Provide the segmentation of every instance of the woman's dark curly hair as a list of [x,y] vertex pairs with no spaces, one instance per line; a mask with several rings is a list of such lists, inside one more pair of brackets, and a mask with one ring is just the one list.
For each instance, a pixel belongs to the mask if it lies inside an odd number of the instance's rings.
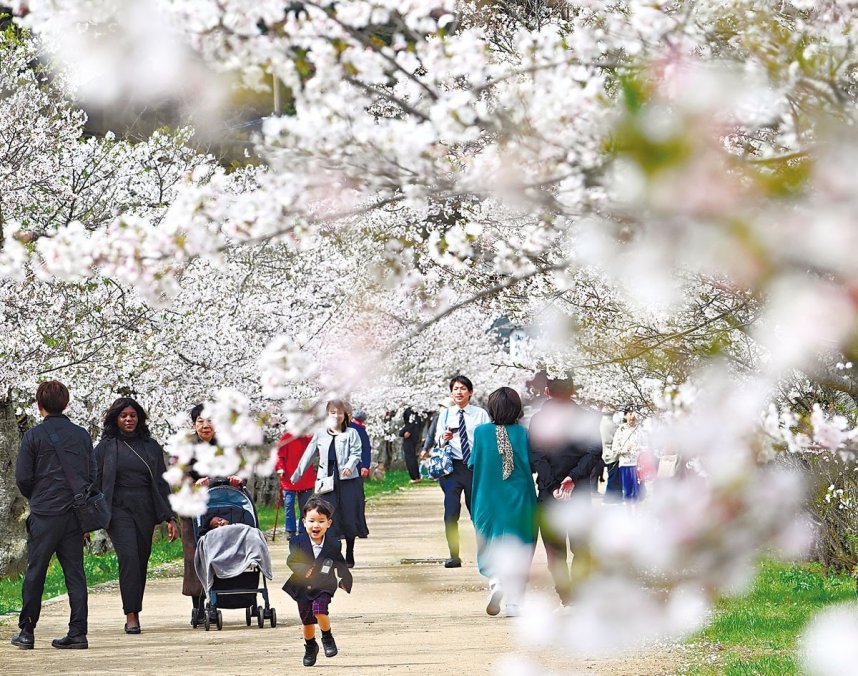
[[147,425],[147,415],[143,408],[135,399],[128,397],[123,397],[114,401],[105,413],[103,417],[103,433],[105,437],[116,438],[120,437],[120,431],[117,423],[118,417],[122,410],[130,406],[136,411],[138,418],[138,423],[134,434],[144,439],[150,438],[150,432]]

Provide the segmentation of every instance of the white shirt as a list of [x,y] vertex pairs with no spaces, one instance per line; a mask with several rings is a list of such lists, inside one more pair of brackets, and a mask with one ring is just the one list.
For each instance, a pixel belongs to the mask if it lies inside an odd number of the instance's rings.
[[311,540],[311,544],[313,549],[314,559],[318,557],[323,547],[324,543],[324,536],[322,540],[319,544],[317,544]]
[[[489,414],[482,408],[469,404],[464,409],[454,406],[441,411],[436,432],[436,442],[440,445],[446,444],[442,437],[449,426],[459,427],[459,410],[464,411],[464,417],[466,432],[470,447],[473,449],[474,429],[479,425],[490,422]],[[453,459],[462,460],[461,441],[457,430],[449,443],[452,449]]]

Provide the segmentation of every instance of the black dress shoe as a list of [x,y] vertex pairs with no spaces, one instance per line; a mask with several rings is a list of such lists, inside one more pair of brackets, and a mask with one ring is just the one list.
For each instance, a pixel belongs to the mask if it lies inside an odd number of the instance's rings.
[[88,642],[86,636],[70,636],[68,635],[59,639],[54,639],[51,644],[54,648],[61,649],[88,649]]
[[451,558],[446,560],[444,564],[444,568],[460,568],[462,565],[460,558]]
[[325,656],[330,658],[336,655],[338,651],[335,641],[332,635],[327,636],[323,634],[321,639],[322,645],[324,649]]
[[125,634],[130,634],[137,635],[141,633],[141,627],[138,625],[134,626],[130,626],[126,623],[124,627]]
[[319,650],[319,645],[314,639],[310,642],[305,640],[305,654],[303,660],[303,665],[309,667],[315,665]]
[[28,631],[21,628],[20,632],[11,639],[12,644],[21,649],[34,649],[34,635],[32,631]]

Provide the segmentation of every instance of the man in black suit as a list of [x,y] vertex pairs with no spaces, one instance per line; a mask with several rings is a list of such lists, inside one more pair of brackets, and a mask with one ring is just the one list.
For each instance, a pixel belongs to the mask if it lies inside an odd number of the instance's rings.
[[83,563],[84,536],[73,508],[76,493],[95,482],[97,469],[91,438],[87,431],[71,422],[63,413],[69,402],[69,390],[57,380],[40,383],[36,393],[37,406],[44,421],[30,430],[23,436],[16,465],[16,482],[20,492],[29,500],[30,514],[27,520],[28,546],[28,563],[22,591],[22,608],[19,618],[20,632],[11,639],[12,644],[22,649],[33,649],[34,633],[40,614],[46,574],[52,555],[56,554],[64,574],[71,609],[68,633],[64,638],[52,640],[52,646],[61,649],[87,649],[87,589]]
[[305,504],[302,510],[305,531],[290,540],[290,552],[286,563],[293,573],[282,589],[297,602],[305,641],[304,666],[314,666],[320,648],[315,639],[315,626],[317,623],[322,631],[322,644],[327,658],[335,656],[338,650],[332,634],[329,616],[329,606],[338,587],[350,592],[352,585],[352,575],[343,557],[339,539],[324,536],[332,524],[333,507],[319,496],[313,496]]
[[582,409],[571,400],[574,393],[573,381],[569,378],[549,380],[545,391],[549,398],[531,420],[528,435],[531,463],[537,475],[538,496],[537,501],[540,529],[556,591],[564,605],[568,602],[573,586],[573,578],[567,560],[567,541],[573,554],[577,578],[586,575],[589,556],[583,543],[572,544],[568,531],[553,524],[549,517],[558,501],[573,500],[584,506],[589,505],[602,465],[599,417]]

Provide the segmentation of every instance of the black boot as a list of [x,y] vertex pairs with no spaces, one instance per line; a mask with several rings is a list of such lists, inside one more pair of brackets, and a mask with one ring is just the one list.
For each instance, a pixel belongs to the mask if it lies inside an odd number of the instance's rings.
[[355,542],[354,538],[346,538],[346,552],[345,559],[348,567],[353,568],[355,564],[354,552],[354,548]]
[[315,638],[307,640],[305,638],[305,654],[303,660],[303,665],[309,667],[315,665],[319,650],[319,646]]
[[60,649],[88,649],[88,644],[87,637],[83,635],[74,636],[68,635],[59,639],[54,639],[52,642],[52,647]]
[[338,652],[337,646],[330,630],[328,631],[322,631],[322,637],[321,639],[324,650],[325,656],[329,658],[335,656]]
[[34,635],[33,630],[28,627],[22,627],[17,635],[14,636],[11,640],[12,644],[21,649],[34,649]]

